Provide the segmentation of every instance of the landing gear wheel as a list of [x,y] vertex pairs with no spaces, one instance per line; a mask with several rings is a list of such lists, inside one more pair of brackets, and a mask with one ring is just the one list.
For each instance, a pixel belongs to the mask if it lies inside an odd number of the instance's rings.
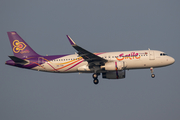
[[153,67],[150,68],[151,73],[151,77],[154,78],[155,76],[154,72],[153,74],[154,70],[153,72]]
[[99,82],[99,80],[98,79],[94,79],[93,82],[93,83],[97,85]]
[[155,78],[155,74],[151,74],[151,77],[154,78]]
[[91,76],[95,79],[97,79],[98,75],[95,73]]
[[98,73],[94,73],[92,76],[94,80],[93,81],[93,82],[96,86],[99,82],[98,78],[97,80],[99,74],[100,75],[99,73]]

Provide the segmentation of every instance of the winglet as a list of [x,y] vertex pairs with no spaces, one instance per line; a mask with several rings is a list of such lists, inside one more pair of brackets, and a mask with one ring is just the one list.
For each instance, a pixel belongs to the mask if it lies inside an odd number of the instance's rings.
[[69,37],[71,36],[66,35],[69,41],[72,46],[75,45],[77,44]]

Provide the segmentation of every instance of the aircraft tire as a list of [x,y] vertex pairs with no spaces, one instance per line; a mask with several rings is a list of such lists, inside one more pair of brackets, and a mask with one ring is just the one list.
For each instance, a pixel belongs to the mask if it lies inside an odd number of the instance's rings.
[[95,73],[91,76],[95,79],[97,79],[98,75]]
[[155,78],[155,74],[151,74],[151,77],[154,78]]
[[96,86],[99,82],[99,80],[98,79],[94,79],[93,82]]

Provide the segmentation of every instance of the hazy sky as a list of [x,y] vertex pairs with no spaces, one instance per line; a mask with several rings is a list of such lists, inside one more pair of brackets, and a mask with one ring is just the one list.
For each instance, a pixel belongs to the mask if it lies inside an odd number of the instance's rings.
[[[0,120],[176,120],[180,119],[180,81],[179,77],[180,57],[180,1],[178,0],[88,0],[0,0],[0,56]],[[156,78],[152,79],[151,74],[149,69],[141,70],[131,70],[126,72],[126,78],[119,80],[106,80],[99,76],[100,83],[96,85],[93,84],[92,74],[80,74],[76,73],[68,74],[57,74],[27,70],[5,65],[5,61],[9,60],[8,55],[13,55],[6,31],[15,31],[38,53],[42,55],[54,55],[72,53],[77,52],[70,45],[66,37],[67,33],[80,46],[92,52],[100,52],[117,51],[151,49],[164,51],[169,55],[175,58],[176,62],[172,65],[167,67],[154,69]]]

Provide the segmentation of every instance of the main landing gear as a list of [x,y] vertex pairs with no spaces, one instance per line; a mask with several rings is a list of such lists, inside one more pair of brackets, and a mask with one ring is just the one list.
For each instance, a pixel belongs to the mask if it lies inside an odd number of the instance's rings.
[[150,68],[151,73],[151,77],[154,78],[155,78],[155,74],[153,73],[154,71],[153,72],[153,67]]
[[99,82],[99,80],[97,78],[99,77],[97,76],[101,74],[95,73],[91,76],[94,78],[93,83],[97,85]]

